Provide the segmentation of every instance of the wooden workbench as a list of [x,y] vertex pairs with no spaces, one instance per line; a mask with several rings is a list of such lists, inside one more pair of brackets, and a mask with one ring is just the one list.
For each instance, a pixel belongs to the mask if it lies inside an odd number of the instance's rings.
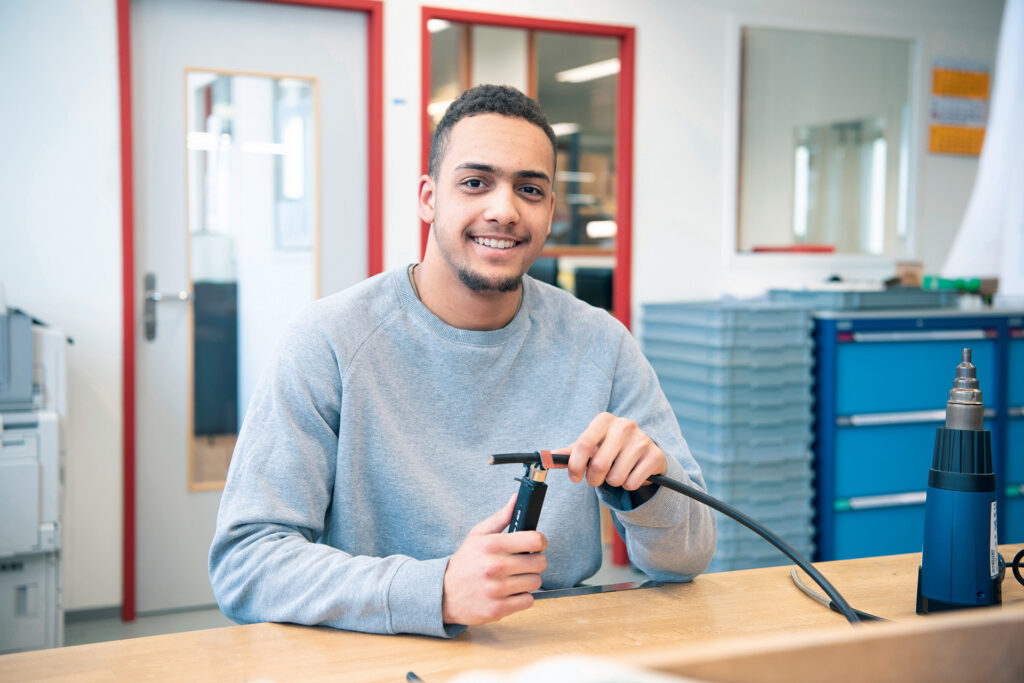
[[[719,648],[734,660],[746,642],[762,649],[803,642],[840,642],[895,625],[887,624],[851,628],[842,617],[808,598],[791,583],[788,566],[702,575],[692,582],[645,589],[537,601],[532,608],[489,625],[474,627],[452,641],[420,636],[381,636],[281,624],[257,624],[117,641],[0,656],[0,681],[59,680],[210,680],[214,681],[263,680],[402,681],[410,669],[430,683],[472,668],[512,669],[542,657],[561,654],[620,656],[634,662],[639,645],[650,662],[660,662],[663,671],[681,672],[678,653],[690,652],[698,660]],[[823,563],[816,565],[854,607],[899,622],[919,622],[910,629],[944,623],[941,617],[921,617],[915,614],[915,591],[919,553]],[[1008,617],[1019,628],[1024,628],[1024,590],[1007,571],[1001,609],[971,611],[965,618],[973,624],[979,612]],[[1007,560],[1023,546],[1003,546]],[[780,633],[790,636],[775,645]]]

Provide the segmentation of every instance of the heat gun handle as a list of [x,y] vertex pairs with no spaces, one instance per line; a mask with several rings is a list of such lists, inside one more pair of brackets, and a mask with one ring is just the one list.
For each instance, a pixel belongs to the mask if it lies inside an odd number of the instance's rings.
[[520,487],[508,531],[510,533],[521,531],[529,531],[536,530],[547,487],[545,483],[532,480],[525,477],[520,480]]

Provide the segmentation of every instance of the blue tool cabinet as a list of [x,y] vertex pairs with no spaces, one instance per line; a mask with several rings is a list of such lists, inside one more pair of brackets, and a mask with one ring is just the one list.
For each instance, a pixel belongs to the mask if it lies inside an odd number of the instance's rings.
[[921,551],[925,495],[936,429],[944,424],[945,406],[963,347],[971,348],[986,408],[986,428],[992,432],[993,459],[998,483],[999,543],[1024,542],[1024,311],[926,311],[839,311],[814,313],[815,377],[816,560],[827,560]]

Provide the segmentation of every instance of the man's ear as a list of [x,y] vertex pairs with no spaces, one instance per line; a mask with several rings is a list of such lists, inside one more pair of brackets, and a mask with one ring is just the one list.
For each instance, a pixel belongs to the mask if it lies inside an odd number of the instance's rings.
[[419,178],[418,195],[418,213],[421,220],[425,223],[433,223],[435,211],[435,187],[432,178],[428,175],[423,175]]
[[549,215],[547,230],[546,235],[549,236],[551,232],[551,229],[553,220],[553,216],[555,205],[555,193],[551,192],[550,196]]

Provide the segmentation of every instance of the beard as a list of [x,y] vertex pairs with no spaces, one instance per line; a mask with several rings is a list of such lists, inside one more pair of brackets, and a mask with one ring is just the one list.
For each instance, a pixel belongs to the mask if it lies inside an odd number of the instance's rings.
[[489,278],[471,269],[469,265],[462,263],[457,263],[444,240],[440,236],[436,226],[438,218],[435,214],[435,219],[430,228],[433,232],[439,248],[443,257],[456,273],[462,283],[473,292],[480,293],[492,292],[497,293],[506,293],[518,290],[522,283],[523,273],[500,278]]
[[457,270],[458,277],[471,291],[478,292],[510,292],[518,290],[522,282],[522,275],[512,276],[502,279],[488,279],[479,274],[464,267],[459,267]]

